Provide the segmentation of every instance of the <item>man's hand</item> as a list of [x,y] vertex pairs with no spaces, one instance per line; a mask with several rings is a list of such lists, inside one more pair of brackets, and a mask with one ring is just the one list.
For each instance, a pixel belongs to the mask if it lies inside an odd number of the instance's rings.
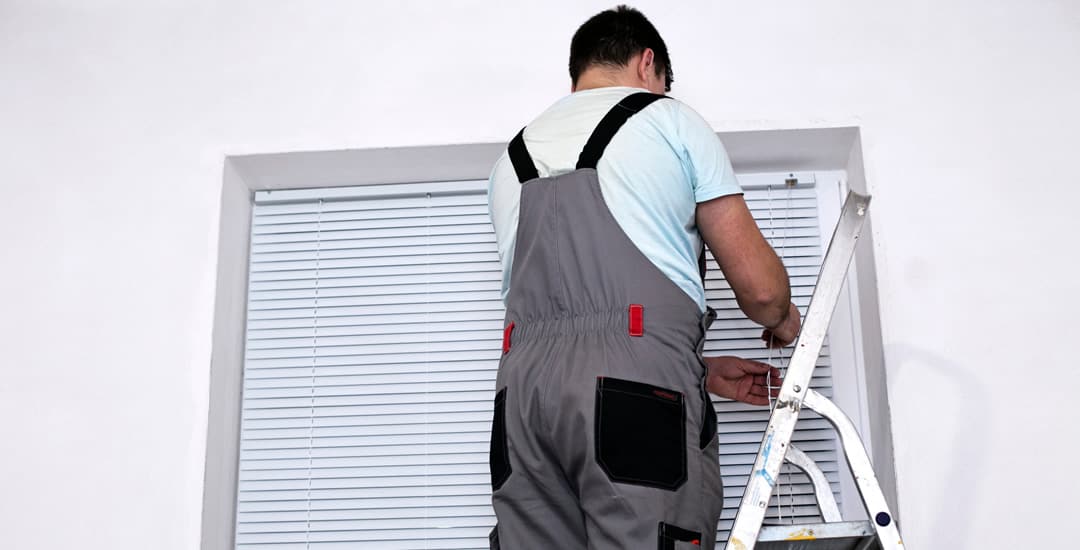
[[719,357],[705,357],[704,360],[707,367],[706,388],[709,392],[719,396],[753,405],[760,405],[764,406],[769,404],[769,390],[766,377],[771,375],[771,383],[775,388],[772,392],[773,397],[777,397],[782,380],[778,369],[764,363],[748,360],[733,356],[721,356]]
[[792,343],[798,335],[801,328],[801,314],[797,308],[793,303],[789,303],[788,313],[784,319],[776,326],[772,328],[766,328],[763,332],[761,338],[765,342],[767,347],[774,348],[782,348]]

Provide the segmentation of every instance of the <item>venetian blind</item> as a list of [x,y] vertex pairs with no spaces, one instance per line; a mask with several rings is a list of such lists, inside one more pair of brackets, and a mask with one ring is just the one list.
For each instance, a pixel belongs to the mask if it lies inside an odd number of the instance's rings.
[[[236,532],[237,549],[346,548],[485,548],[495,518],[491,508],[487,457],[495,374],[501,352],[502,320],[499,265],[486,205],[486,182],[469,181],[267,193],[257,194],[253,220]],[[765,234],[786,259],[797,306],[806,309],[822,255],[815,196],[812,186],[784,187],[747,189],[746,199]],[[727,510],[718,528],[725,538],[767,420],[768,410],[717,400]],[[761,331],[738,312],[732,295],[711,258],[706,294],[719,315],[708,337],[707,354],[735,354],[780,364],[778,352],[767,353],[757,338]],[[837,491],[835,439],[823,420],[805,415],[793,440],[819,462]],[[816,514],[811,489],[802,474],[782,475],[778,481],[780,521],[806,521]],[[829,396],[831,383],[826,346],[812,386]],[[769,516],[778,516],[775,497]]]

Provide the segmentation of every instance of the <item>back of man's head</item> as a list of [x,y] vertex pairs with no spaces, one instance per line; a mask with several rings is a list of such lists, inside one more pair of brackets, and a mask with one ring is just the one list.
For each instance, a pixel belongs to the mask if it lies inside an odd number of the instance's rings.
[[654,52],[657,78],[663,70],[665,89],[669,92],[674,79],[668,50],[658,31],[640,11],[623,4],[613,9],[604,11],[592,17],[577,30],[572,38],[569,67],[572,83],[576,85],[581,74],[592,66],[623,67],[636,55],[640,54],[647,48]]

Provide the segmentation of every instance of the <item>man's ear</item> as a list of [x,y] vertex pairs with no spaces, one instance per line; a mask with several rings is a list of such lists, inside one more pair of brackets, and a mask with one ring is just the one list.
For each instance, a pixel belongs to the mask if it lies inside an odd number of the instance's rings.
[[649,82],[651,77],[655,76],[654,63],[654,51],[650,48],[645,48],[639,59],[637,70],[639,79],[645,82]]

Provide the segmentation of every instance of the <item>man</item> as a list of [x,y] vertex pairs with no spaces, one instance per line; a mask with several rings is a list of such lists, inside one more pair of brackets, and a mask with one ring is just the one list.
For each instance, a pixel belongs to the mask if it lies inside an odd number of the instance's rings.
[[766,327],[762,338],[775,347],[789,344],[801,328],[784,267],[751,218],[724,148],[706,122],[684,104],[661,95],[670,89],[673,74],[667,48],[655,28],[640,12],[623,6],[594,15],[573,35],[570,58],[571,94],[558,101],[517,135],[493,170],[490,182],[490,209],[503,268],[503,289],[507,310],[502,359],[497,378],[490,461],[497,526],[491,535],[493,549],[643,549],[712,548],[723,503],[715,415],[707,392],[757,405],[768,405],[767,375],[780,374],[766,365],[733,357],[701,357],[705,332],[715,316],[704,302],[702,240],[710,247],[746,316]]

